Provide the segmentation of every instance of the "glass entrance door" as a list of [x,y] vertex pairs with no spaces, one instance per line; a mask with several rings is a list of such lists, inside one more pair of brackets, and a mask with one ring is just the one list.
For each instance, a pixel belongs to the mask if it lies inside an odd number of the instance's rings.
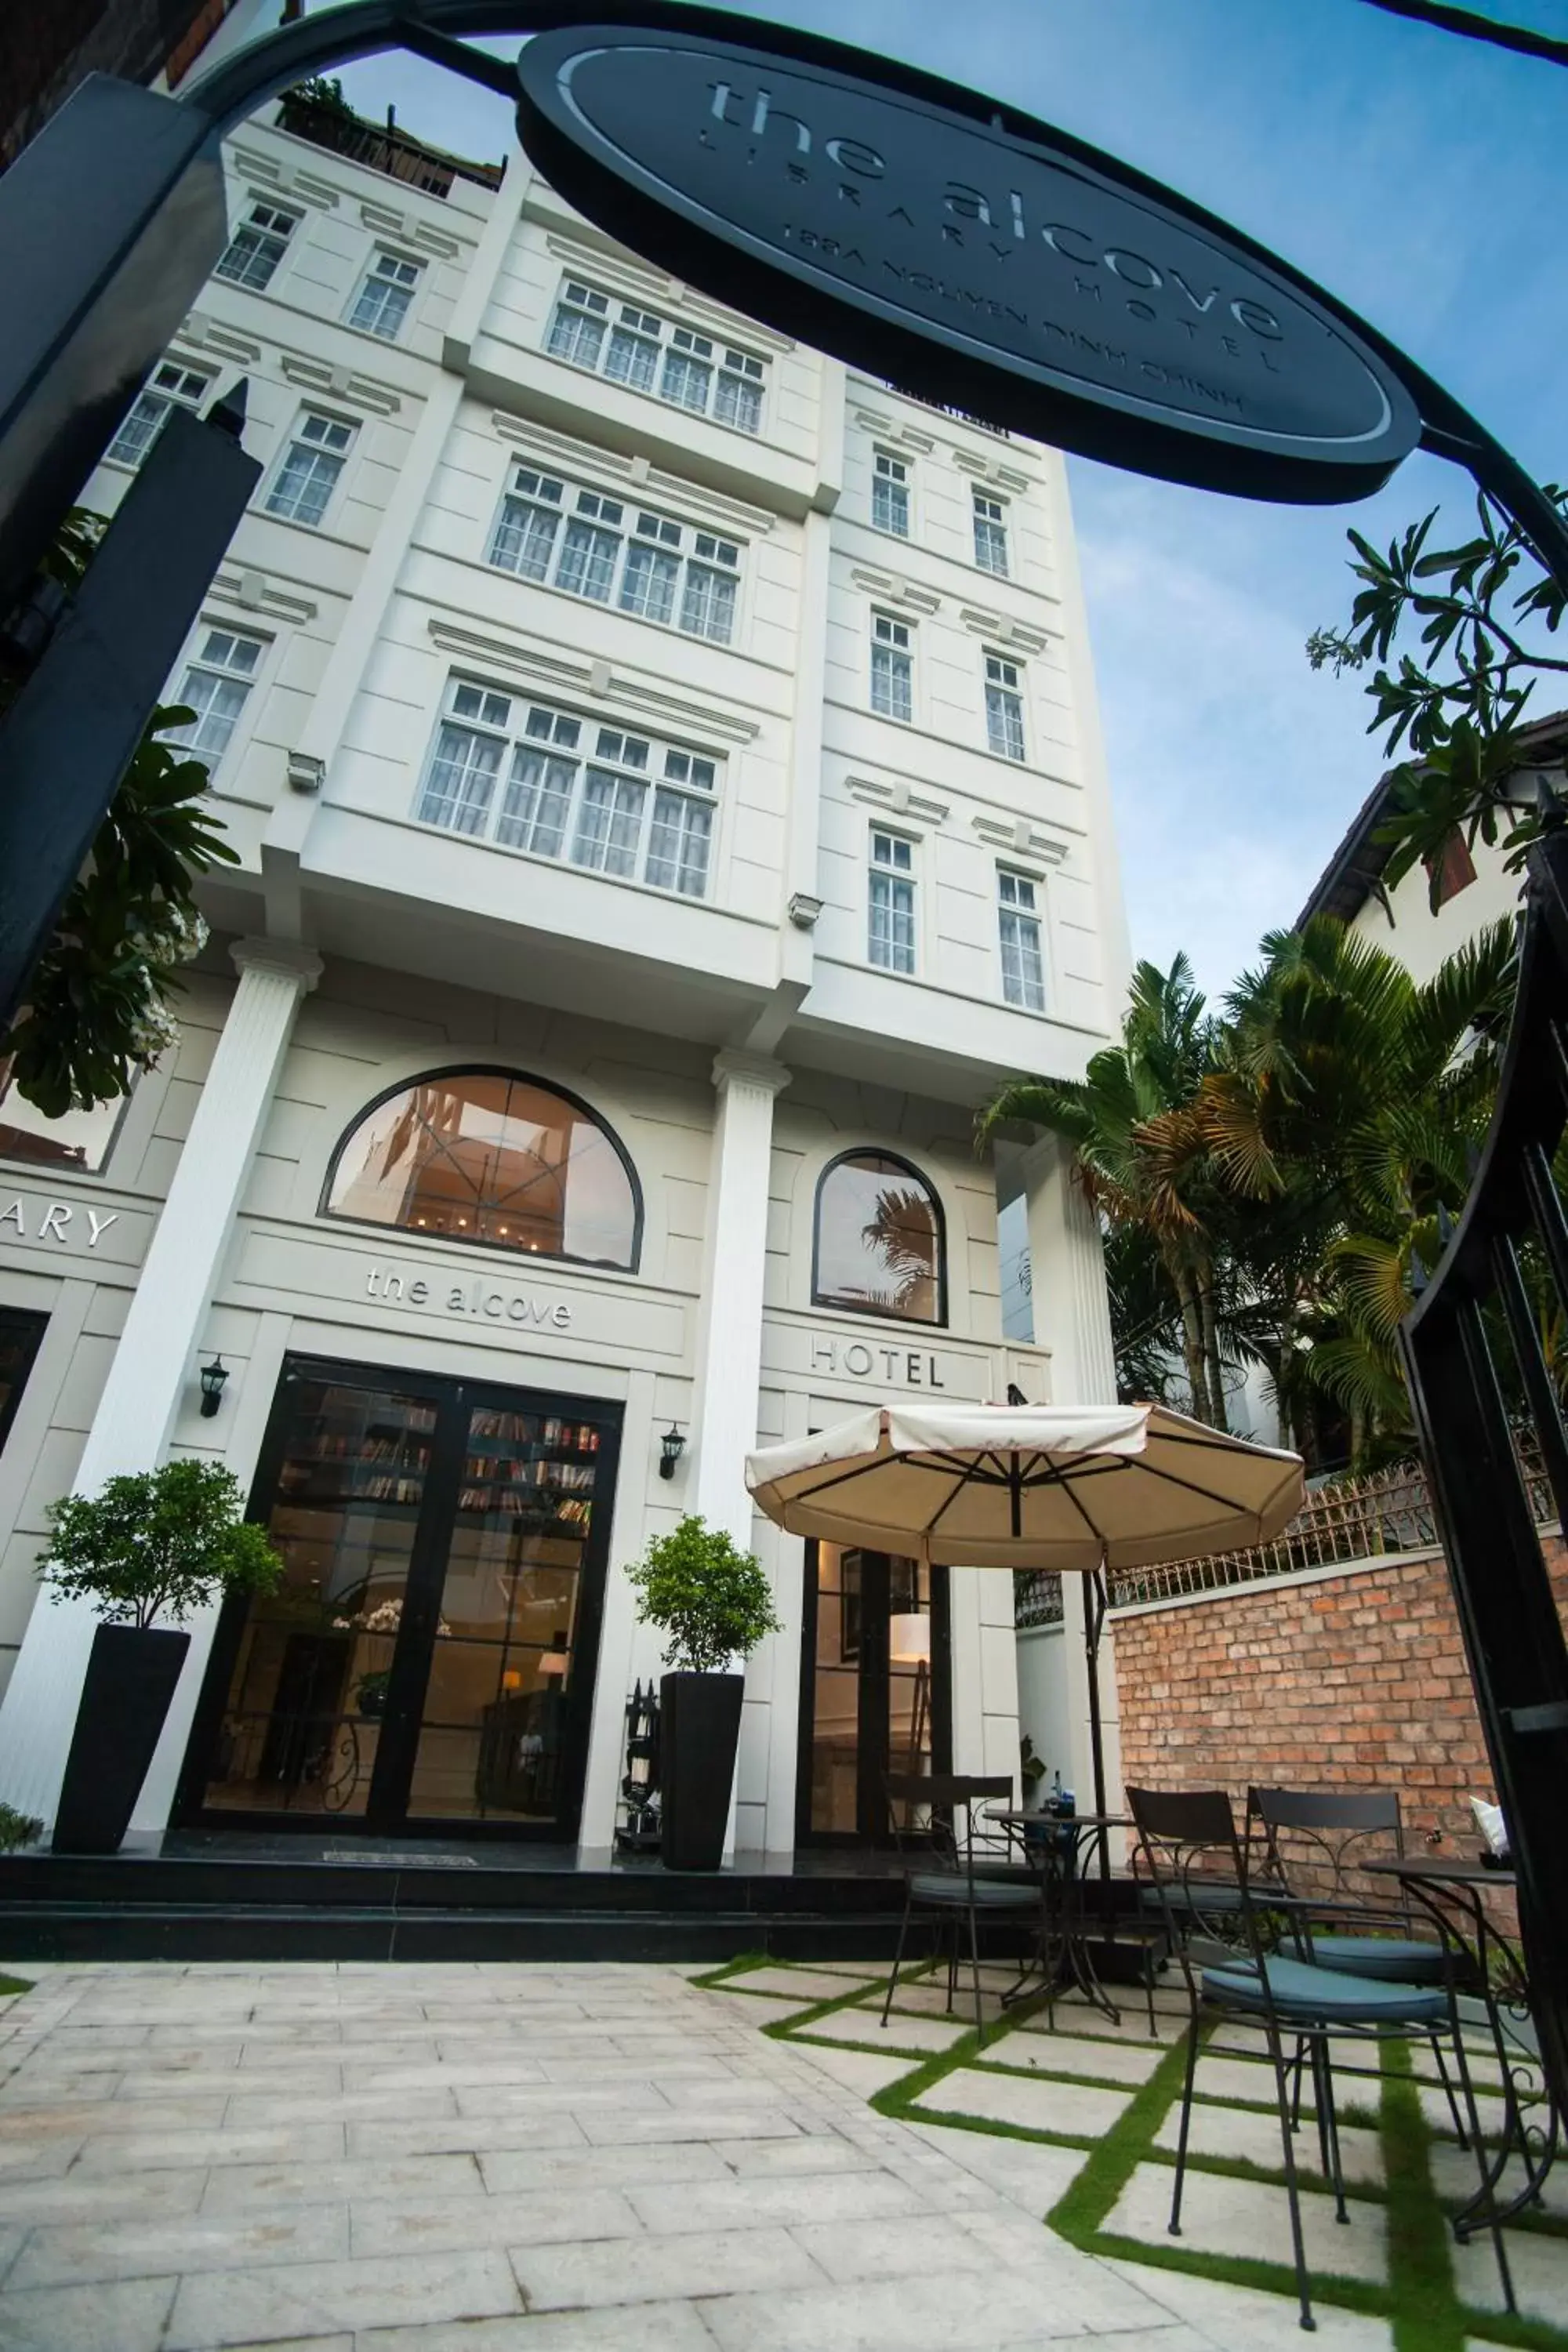
[[882,1775],[889,1771],[920,1774],[946,1769],[950,1749],[947,1570],[924,1569],[913,1560],[823,1543],[806,1544],[800,1744],[797,1780],[797,1839],[802,1843],[885,1843],[889,1837]]
[[230,1601],[220,1621],[182,1784],[180,1818],[216,1823],[246,1817],[277,1826],[342,1821],[384,1832],[463,1824],[521,1835],[574,1837],[581,1803],[619,1425],[618,1409],[576,1401],[300,1360],[286,1366],[252,1500],[286,1562],[283,1584],[268,1599]]

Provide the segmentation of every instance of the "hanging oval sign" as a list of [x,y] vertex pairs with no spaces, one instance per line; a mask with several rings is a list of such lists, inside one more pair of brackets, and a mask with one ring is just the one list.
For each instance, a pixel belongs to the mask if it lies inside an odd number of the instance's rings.
[[1212,488],[1300,503],[1347,499],[1374,491],[1416,444],[1421,424],[1411,395],[1361,331],[1307,281],[1181,198],[1051,129],[923,76],[806,35],[689,6],[646,12],[668,25],[589,24],[535,36],[520,57],[519,131],[527,153],[566,200],[623,243],[725,304],[823,348],[924,399],[1124,467]]

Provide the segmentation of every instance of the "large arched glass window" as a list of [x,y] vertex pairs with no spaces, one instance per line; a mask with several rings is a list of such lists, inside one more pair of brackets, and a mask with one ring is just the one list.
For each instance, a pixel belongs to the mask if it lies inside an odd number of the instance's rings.
[[938,1198],[927,1181],[907,1161],[882,1151],[858,1150],[842,1155],[825,1169],[816,1192],[813,1296],[816,1304],[925,1323],[945,1324],[946,1309],[943,1225]]
[[559,1090],[509,1072],[483,1067],[430,1073],[377,1101],[348,1130],[337,1151],[327,1184],[323,1213],[350,1220],[624,1270],[636,1270],[640,1245],[641,1202],[632,1167],[616,1137],[585,1106]]

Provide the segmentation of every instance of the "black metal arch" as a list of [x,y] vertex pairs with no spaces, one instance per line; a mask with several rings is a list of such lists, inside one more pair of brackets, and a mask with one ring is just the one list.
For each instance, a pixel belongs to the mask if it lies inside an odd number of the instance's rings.
[[[177,102],[95,77],[0,182],[0,235],[11,240],[12,300],[0,352],[0,603],[22,589],[120,417],[223,249],[218,138],[270,97],[303,78],[396,46],[514,100],[521,95],[511,66],[465,45],[465,39],[530,35],[605,21],[757,45],[921,99],[1026,142],[1046,127],[984,95],[799,31],[668,0],[353,0],[268,36],[206,74]],[[1537,857],[1524,980],[1491,1146],[1454,1245],[1405,1331],[1406,1361],[1492,1761],[1510,1825],[1549,2070],[1568,2105],[1568,1662],[1542,1558],[1519,1486],[1501,1391],[1481,1318],[1484,1300],[1499,1299],[1561,1503],[1568,1501],[1568,1446],[1549,1374],[1528,1345],[1513,1237],[1531,1224],[1568,1306],[1568,1234],[1551,1179],[1550,1159],[1568,1111],[1568,841]],[[46,680],[54,647],[27,683],[39,716],[24,744],[15,710],[0,739],[0,1018],[15,1005],[123,769],[124,751],[107,728],[81,740],[62,778],[58,717],[102,683],[88,654]],[[1402,384],[1420,413],[1420,446],[1463,467],[1514,520],[1546,570],[1568,591],[1568,524],[1529,476],[1458,401],[1346,306],[1234,228],[1054,131],[1050,142],[1261,262],[1360,341]],[[183,630],[166,542],[161,564],[126,563],[135,583],[98,638],[112,641],[143,608],[169,607],[118,683],[121,733],[145,722]],[[189,574],[211,575],[196,520],[223,544],[221,500],[214,489],[200,517],[182,516]],[[765,312],[739,276],[688,267],[690,282],[734,307]],[[177,432],[149,460],[142,485],[179,492]],[[836,350],[830,315],[815,306],[812,338]],[[131,556],[130,502],[118,546]],[[1047,437],[1072,442],[1042,416]]]
[[1519,1883],[1521,1924],[1545,2068],[1559,2116],[1568,2116],[1568,1647],[1515,1444],[1521,1412],[1537,1434],[1554,1507],[1568,1533],[1568,1432],[1518,1253],[1530,1241],[1562,1313],[1568,1316],[1568,1221],[1552,1176],[1552,1161],[1568,1123],[1568,836],[1559,835],[1532,853],[1518,994],[1493,1122],[1472,1191],[1436,1274],[1401,1330],[1405,1367],[1476,1696]]

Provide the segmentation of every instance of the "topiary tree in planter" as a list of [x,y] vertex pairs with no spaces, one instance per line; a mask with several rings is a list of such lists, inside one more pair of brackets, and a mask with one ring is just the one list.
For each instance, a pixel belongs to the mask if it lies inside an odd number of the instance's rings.
[[709,1528],[700,1517],[688,1515],[670,1534],[651,1539],[641,1559],[626,1572],[638,1601],[639,1619],[666,1632],[668,1670],[662,1678],[660,1728],[661,1853],[667,1868],[716,1870],[721,1862],[739,1737],[744,1675],[724,1670],[731,1659],[747,1657],[769,1633],[782,1631],[767,1576],[753,1554],[742,1551],[725,1530]]
[[95,1496],[69,1496],[52,1507],[50,1540],[39,1565],[50,1600],[86,1599],[100,1615],[68,1756],[53,1839],[57,1852],[113,1853],[121,1842],[156,1748],[190,1643],[183,1622],[226,1590],[270,1592],[283,1575],[283,1563],[262,1528],[243,1520],[243,1495],[234,1475],[217,1464],[186,1458],[153,1470],[111,1477]]

